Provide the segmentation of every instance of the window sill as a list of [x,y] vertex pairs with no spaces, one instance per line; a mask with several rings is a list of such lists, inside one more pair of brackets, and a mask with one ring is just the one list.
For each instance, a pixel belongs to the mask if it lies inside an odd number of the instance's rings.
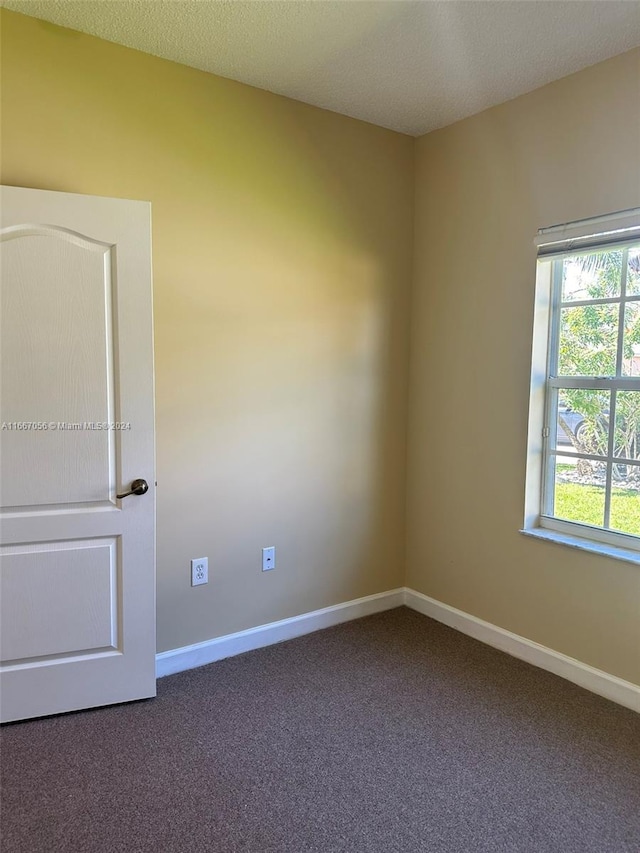
[[615,559],[640,565],[640,552],[621,547],[614,546],[554,531],[545,528],[538,527],[519,530],[524,535],[558,544],[564,545],[581,550]]

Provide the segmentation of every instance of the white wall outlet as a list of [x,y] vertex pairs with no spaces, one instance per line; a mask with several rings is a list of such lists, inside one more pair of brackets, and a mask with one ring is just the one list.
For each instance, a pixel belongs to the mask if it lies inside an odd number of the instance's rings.
[[209,583],[208,582],[208,558],[206,557],[193,559],[191,561],[191,585],[195,586]]
[[271,546],[262,549],[262,571],[268,571],[274,569],[276,564],[275,561],[275,546]]

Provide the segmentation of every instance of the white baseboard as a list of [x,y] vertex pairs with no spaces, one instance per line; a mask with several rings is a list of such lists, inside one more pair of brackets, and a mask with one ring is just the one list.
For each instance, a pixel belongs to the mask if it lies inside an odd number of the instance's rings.
[[640,713],[640,686],[621,679],[473,616],[411,589],[405,589],[405,604],[409,607],[480,641],[570,681],[590,691]]
[[566,679],[588,690],[640,713],[640,686],[616,677],[427,596],[412,589],[401,588],[343,603],[196,644],[156,654],[156,674],[159,678],[310,633],[315,631],[403,605],[415,610],[484,643]]
[[242,653],[271,645],[358,618],[401,606],[405,603],[405,590],[401,588],[350,601],[268,624],[256,627],[196,644],[156,654],[156,674],[159,678],[204,665]]

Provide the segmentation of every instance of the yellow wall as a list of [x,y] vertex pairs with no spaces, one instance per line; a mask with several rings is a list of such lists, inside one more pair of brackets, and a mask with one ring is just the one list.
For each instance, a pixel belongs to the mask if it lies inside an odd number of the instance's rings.
[[621,677],[640,683],[640,567],[522,537],[526,438],[535,268],[534,238],[537,228],[640,205],[640,51],[635,50],[419,139],[416,152],[415,278],[412,311],[408,501],[408,585],[430,596]]
[[[640,573],[637,567],[521,536],[535,262],[533,240],[537,227],[640,205],[639,51],[621,56],[416,141],[409,138],[19,15],[3,12],[3,184],[144,199],[153,202],[158,454],[158,650],[187,644],[404,584],[621,677],[640,682]],[[404,551],[406,424],[411,261],[415,264],[410,383],[407,574]],[[190,589],[189,558],[210,557],[209,587]],[[260,572],[260,547],[276,544],[279,568],[266,576]]]
[[[14,13],[2,12],[2,184],[152,201],[156,364],[158,512],[158,649],[174,648],[401,585],[403,579],[407,345],[413,202],[413,139]],[[209,555],[209,586],[191,589],[189,559]],[[261,546],[277,545],[277,571],[261,574]]]

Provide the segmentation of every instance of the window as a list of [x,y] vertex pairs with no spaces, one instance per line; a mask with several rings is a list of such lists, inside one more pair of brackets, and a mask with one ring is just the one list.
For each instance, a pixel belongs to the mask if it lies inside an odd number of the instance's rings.
[[640,552],[640,210],[542,230],[538,236],[538,266],[529,430],[529,459],[527,475],[527,509],[525,527],[537,527]]

